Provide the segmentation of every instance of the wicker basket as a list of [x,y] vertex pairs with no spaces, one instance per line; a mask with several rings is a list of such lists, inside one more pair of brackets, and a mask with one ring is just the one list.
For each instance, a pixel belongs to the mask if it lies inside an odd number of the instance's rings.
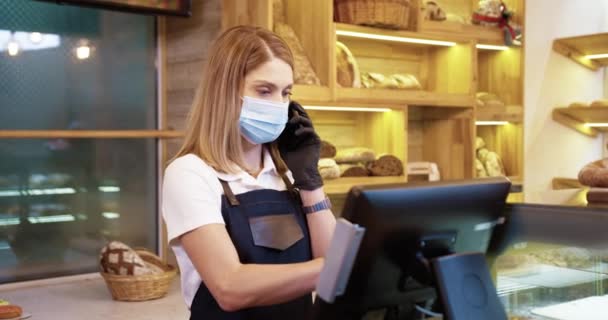
[[104,279],[112,295],[113,299],[123,301],[142,301],[160,298],[166,295],[170,285],[177,273],[176,269],[173,265],[164,264],[158,256],[148,251],[140,249],[135,250],[144,261],[151,263],[163,269],[165,272],[161,274],[141,275],[136,276],[116,275],[104,272],[100,272]]
[[350,24],[363,25],[386,28],[399,29],[409,29],[410,5],[410,0],[335,0],[335,18],[340,22]]

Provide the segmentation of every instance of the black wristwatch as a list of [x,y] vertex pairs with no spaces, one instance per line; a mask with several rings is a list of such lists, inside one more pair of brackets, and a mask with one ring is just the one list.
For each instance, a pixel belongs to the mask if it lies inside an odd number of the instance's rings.
[[309,214],[328,209],[331,209],[332,206],[329,198],[327,196],[325,199],[310,206],[303,206],[303,210],[305,214]]

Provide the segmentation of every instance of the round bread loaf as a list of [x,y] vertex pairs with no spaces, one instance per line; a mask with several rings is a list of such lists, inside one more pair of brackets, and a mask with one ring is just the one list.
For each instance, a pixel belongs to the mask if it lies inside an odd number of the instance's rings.
[[327,141],[322,140],[321,142],[320,157],[321,158],[332,158],[336,156],[336,147]]
[[400,159],[392,155],[384,155],[378,159],[368,164],[367,168],[371,173],[372,176],[399,176],[404,173],[404,169],[403,164]]
[[601,99],[599,100],[593,101],[590,106],[593,107],[608,107],[608,99]]
[[567,107],[574,108],[582,108],[589,107],[589,104],[588,104],[584,102],[573,102]]
[[608,159],[605,159],[593,162],[586,165],[579,171],[578,179],[581,184],[592,187],[601,188],[608,188]]
[[374,161],[376,157],[374,151],[370,149],[366,148],[359,147],[350,148],[342,149],[338,150],[334,160],[339,163],[359,163],[361,162],[366,163],[370,161]]
[[122,242],[116,241],[110,241],[101,251],[99,259],[101,268],[103,272],[118,275],[136,275],[153,274],[158,271],[150,268],[139,255],[131,248]]
[[370,175],[370,173],[368,169],[363,166],[359,165],[345,165],[341,166],[341,173],[342,171],[341,177],[365,177]]

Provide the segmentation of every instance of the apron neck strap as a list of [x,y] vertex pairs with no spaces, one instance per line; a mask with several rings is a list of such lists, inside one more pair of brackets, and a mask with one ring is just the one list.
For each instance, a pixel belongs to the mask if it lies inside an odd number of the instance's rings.
[[224,194],[228,200],[231,206],[237,206],[240,204],[238,200],[234,194],[227,181],[220,179],[218,179],[220,182],[224,191]]

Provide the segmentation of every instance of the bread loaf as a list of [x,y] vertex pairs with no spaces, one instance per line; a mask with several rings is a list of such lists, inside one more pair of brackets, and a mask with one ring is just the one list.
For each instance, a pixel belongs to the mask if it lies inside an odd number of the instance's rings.
[[293,53],[294,59],[294,82],[297,84],[320,85],[321,83],[314,70],[297,36],[291,26],[284,23],[274,23],[274,31],[282,38],[283,38],[290,48]]
[[592,187],[599,188],[608,188],[608,159],[603,159],[588,164],[583,167],[579,172],[578,179],[581,184]]
[[488,152],[485,158],[484,166],[489,177],[506,176],[505,171],[503,163],[499,155],[495,152]]
[[350,148],[342,149],[338,150],[334,160],[338,163],[354,163],[374,161],[376,156],[373,150],[366,148],[359,147]]
[[582,108],[589,107],[589,104],[588,104],[584,102],[575,102],[571,103],[568,107],[573,108],[579,108],[584,107]]
[[403,163],[396,157],[392,155],[384,155],[378,159],[368,164],[367,168],[371,173],[372,176],[398,176],[403,175],[404,171]]
[[321,158],[318,163],[318,167],[319,171],[320,174],[323,179],[332,179],[339,178],[340,176],[340,169],[336,162],[332,159],[328,158]]
[[21,317],[22,313],[22,308],[16,305],[8,304],[10,305],[0,305],[0,319],[11,319]]
[[139,255],[132,249],[124,243],[117,241],[112,241],[102,248],[99,259],[102,272],[118,275],[135,275],[156,274],[158,271],[149,267]]
[[476,137],[475,140],[475,149],[476,151],[480,149],[485,147],[486,145],[484,139],[480,137]]
[[361,88],[361,78],[356,60],[348,48],[341,42],[337,41],[336,44],[336,51],[337,83],[342,87],[348,87]]
[[590,106],[593,107],[608,107],[608,99],[601,99],[599,100],[593,101]]
[[336,147],[327,141],[322,140],[321,142],[320,157],[321,158],[332,158],[336,156]]
[[475,159],[475,163],[476,177],[488,177],[488,174],[483,164],[479,159]]
[[341,177],[365,177],[370,175],[370,174],[369,170],[362,165],[358,165],[342,164],[344,165],[340,165]]
[[390,76],[397,82],[397,88],[402,89],[422,89],[422,87],[418,80],[414,75],[410,74],[394,74]]

